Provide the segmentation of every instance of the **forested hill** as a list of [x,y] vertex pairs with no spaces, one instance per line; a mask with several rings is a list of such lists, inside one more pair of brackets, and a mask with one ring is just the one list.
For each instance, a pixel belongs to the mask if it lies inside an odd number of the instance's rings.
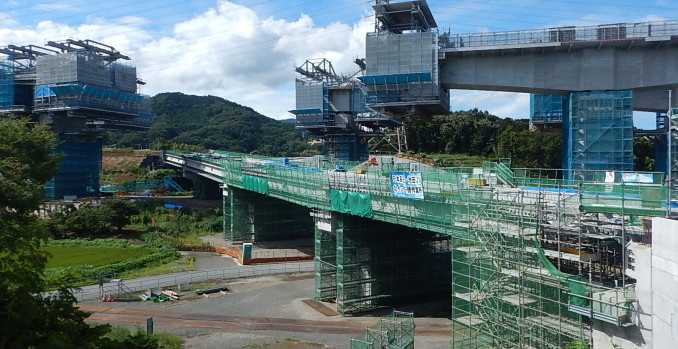
[[[212,149],[249,153],[255,151],[260,154],[271,156],[292,156],[318,154],[322,149],[309,146],[291,122],[277,121],[260,114],[252,109],[218,97],[186,95],[181,93],[162,93],[152,97],[152,111],[155,115],[150,131],[142,133],[108,133],[106,141],[106,146],[131,147],[144,147],[185,150]],[[473,109],[428,117],[409,117],[404,120],[410,150],[417,153],[462,154],[490,159],[509,157],[513,159],[513,164],[518,167],[559,168],[561,159],[561,137],[558,129],[541,132],[528,131],[528,120],[503,119],[480,110]],[[654,145],[646,140],[635,138],[636,170],[652,170]]]
[[203,148],[248,153],[253,151],[272,156],[295,156],[306,152],[311,149],[301,137],[301,133],[296,131],[293,124],[280,122],[260,114],[252,109],[219,97],[186,95],[181,93],[162,93],[152,97],[152,113],[156,115],[149,131],[142,133],[122,133],[116,132],[108,134],[106,142],[107,146],[169,148],[177,147],[185,149],[189,146],[199,146]]
[[[419,117],[407,118],[405,122],[409,149],[415,152],[422,153],[451,154],[462,154],[492,159],[503,157],[512,158],[515,166],[524,167],[559,168],[561,159],[561,138],[559,130],[552,130],[545,132],[533,132],[528,130],[530,120],[520,119],[500,118],[487,112],[476,109],[465,111],[458,111],[443,115],[438,115],[426,118]],[[441,164],[450,166],[454,164]]]

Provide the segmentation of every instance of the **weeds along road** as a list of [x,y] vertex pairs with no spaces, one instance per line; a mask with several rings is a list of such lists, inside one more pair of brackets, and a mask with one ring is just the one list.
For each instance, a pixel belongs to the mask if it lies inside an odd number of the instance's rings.
[[114,281],[104,283],[102,286],[98,285],[84,286],[74,291],[74,295],[78,301],[94,300],[99,299],[104,294],[116,293],[121,290],[126,291],[141,292],[153,288],[160,288],[174,286],[181,284],[207,281],[232,279],[251,276],[259,276],[298,272],[310,272],[314,270],[314,264],[310,261],[303,262],[294,262],[258,265],[233,265],[225,267],[175,273],[157,276],[151,276],[124,280],[119,284]]

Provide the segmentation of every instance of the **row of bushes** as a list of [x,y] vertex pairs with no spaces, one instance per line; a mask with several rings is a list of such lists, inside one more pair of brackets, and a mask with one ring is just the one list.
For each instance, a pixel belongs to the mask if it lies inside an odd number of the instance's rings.
[[166,248],[159,249],[150,254],[145,255],[135,258],[129,259],[116,263],[97,267],[90,265],[86,265],[62,267],[50,268],[45,270],[45,277],[48,282],[53,284],[65,280],[71,280],[95,277],[100,274],[113,275],[140,269],[149,266],[158,265],[169,262],[179,257],[179,254],[173,249]]
[[146,237],[150,240],[143,245],[136,245],[125,239],[72,239],[50,240],[48,245],[57,246],[71,246],[109,248],[154,248],[152,253],[110,264],[96,267],[91,265],[72,266],[49,268],[45,270],[45,278],[48,282],[55,285],[64,280],[73,280],[78,279],[91,278],[103,273],[107,275],[116,274],[132,271],[151,266],[158,265],[169,262],[179,257],[179,255],[173,247],[167,244],[164,240],[154,237],[152,233],[142,234],[142,239]]
[[128,240],[124,239],[85,239],[77,238],[75,239],[52,239],[48,241],[47,246],[69,246],[92,247],[124,248],[132,247],[130,248],[139,247],[147,247],[133,244]]

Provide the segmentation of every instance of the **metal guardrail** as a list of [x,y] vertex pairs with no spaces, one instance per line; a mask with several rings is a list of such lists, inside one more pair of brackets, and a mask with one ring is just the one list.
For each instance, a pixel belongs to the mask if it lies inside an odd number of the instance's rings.
[[[198,271],[172,274],[155,277],[146,277],[137,279],[123,280],[125,286],[135,292],[142,292],[148,289],[154,289],[180,285],[178,284],[201,282],[216,280],[225,280],[246,277],[299,272],[310,272],[314,271],[314,266],[313,262],[304,262],[302,263],[290,263],[270,265],[239,266],[233,269]],[[74,290],[73,294],[78,301],[92,300],[101,299],[103,290],[108,285],[104,284],[103,286],[96,285],[84,286],[78,289]]]
[[659,22],[627,23],[577,27],[573,26],[549,28],[530,30],[513,31],[482,33],[456,34],[443,34],[439,41],[442,48],[451,48],[474,47],[547,43],[578,42],[616,40],[632,38],[648,38],[678,35],[678,21],[662,21]]

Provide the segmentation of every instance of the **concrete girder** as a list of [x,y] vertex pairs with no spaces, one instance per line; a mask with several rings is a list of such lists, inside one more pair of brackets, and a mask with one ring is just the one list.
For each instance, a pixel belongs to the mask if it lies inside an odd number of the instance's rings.
[[[634,103],[634,110],[645,111],[666,111],[668,107],[668,90],[676,90],[678,86],[678,47],[678,38],[667,37],[662,41],[647,41],[640,38],[607,42],[601,46],[597,42],[574,43],[546,43],[441,49],[441,53],[444,57],[440,67],[441,84],[448,89],[463,89],[548,94],[568,94],[573,92],[615,90],[633,90],[638,101]],[[675,98],[673,105],[677,105]]]

